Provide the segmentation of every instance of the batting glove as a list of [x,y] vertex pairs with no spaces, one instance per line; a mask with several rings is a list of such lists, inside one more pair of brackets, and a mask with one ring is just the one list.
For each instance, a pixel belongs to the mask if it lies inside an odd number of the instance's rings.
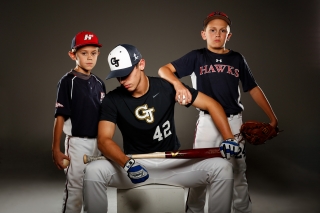
[[133,159],[129,159],[131,160],[128,160],[124,167],[124,170],[128,173],[128,177],[129,177],[132,183],[136,184],[141,183],[145,181],[149,178],[149,175],[146,169],[138,163]]
[[237,141],[233,139],[228,139],[224,141],[223,141],[220,146],[220,150],[221,154],[223,157],[228,159],[228,160],[232,157],[238,155],[240,151],[239,145]]

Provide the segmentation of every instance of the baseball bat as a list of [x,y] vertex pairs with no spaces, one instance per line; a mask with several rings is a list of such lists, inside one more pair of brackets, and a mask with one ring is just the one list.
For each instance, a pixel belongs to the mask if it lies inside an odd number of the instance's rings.
[[[128,157],[136,159],[158,158],[171,158],[184,159],[201,158],[205,158],[222,157],[221,153],[219,148],[201,148],[199,149],[189,149],[174,151],[158,152],[142,154],[133,154],[127,155]],[[83,159],[84,164],[86,164],[92,161],[99,160],[103,160],[107,159],[103,156],[91,156],[85,155],[84,154]]]

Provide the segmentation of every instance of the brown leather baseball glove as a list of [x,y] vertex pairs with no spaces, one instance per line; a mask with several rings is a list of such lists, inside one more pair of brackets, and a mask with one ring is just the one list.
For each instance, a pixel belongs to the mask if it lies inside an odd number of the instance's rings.
[[244,123],[243,123],[240,129],[240,133],[242,134],[243,139],[249,143],[254,145],[258,145],[265,144],[267,140],[269,140],[275,137],[279,134],[279,129],[277,128],[272,127],[269,123],[265,123],[256,121],[248,121]]

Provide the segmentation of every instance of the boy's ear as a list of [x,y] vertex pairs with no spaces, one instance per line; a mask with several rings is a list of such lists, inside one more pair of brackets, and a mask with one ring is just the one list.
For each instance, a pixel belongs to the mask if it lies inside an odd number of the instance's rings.
[[206,37],[206,32],[205,31],[201,31],[201,36],[203,40],[204,40],[208,39]]
[[145,66],[146,64],[144,59],[141,59],[138,66],[139,66],[140,70],[144,70],[145,68]]
[[227,41],[229,41],[232,35],[232,33],[229,33],[227,37]]
[[69,51],[68,53],[69,57],[73,60],[76,60],[76,57],[75,52]]

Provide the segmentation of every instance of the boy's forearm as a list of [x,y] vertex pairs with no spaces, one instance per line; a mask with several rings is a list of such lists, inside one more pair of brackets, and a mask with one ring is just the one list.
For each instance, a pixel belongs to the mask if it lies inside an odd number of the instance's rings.
[[215,125],[219,131],[223,139],[223,140],[230,139],[234,139],[234,135],[232,133],[228,120],[224,111],[222,107],[219,107],[217,104],[217,107],[210,107],[209,109],[209,113]]
[[172,68],[174,67],[170,64],[168,64],[164,66],[159,69],[158,73],[160,77],[166,80],[172,84],[173,85],[181,83],[179,79],[176,77],[174,73],[176,71]]
[[53,134],[52,151],[60,151],[60,142],[63,130],[63,128],[64,118],[59,116],[55,119],[54,123]]
[[200,92],[199,92],[197,97],[193,103],[192,105],[197,108],[207,111],[208,111],[213,121],[217,127],[224,140],[229,139],[233,139],[235,135],[233,135],[224,110],[222,106],[217,101],[210,97]]
[[271,122],[271,124],[276,125],[278,121],[276,116],[272,109],[272,108],[266,97],[260,87],[257,86],[251,90],[250,91],[250,95],[251,95],[253,99],[257,104],[266,114],[269,118]]
[[98,147],[99,149],[105,157],[115,162],[121,166],[122,167],[124,167],[125,163],[129,160],[129,157],[126,156],[118,145],[111,139],[98,139]]
[[129,159],[123,152],[122,150],[112,138],[113,138],[115,132],[116,126],[116,124],[112,122],[108,121],[100,121],[98,127],[98,136],[97,138],[98,148],[102,153],[105,157],[115,162],[121,166],[123,167],[125,164]]

